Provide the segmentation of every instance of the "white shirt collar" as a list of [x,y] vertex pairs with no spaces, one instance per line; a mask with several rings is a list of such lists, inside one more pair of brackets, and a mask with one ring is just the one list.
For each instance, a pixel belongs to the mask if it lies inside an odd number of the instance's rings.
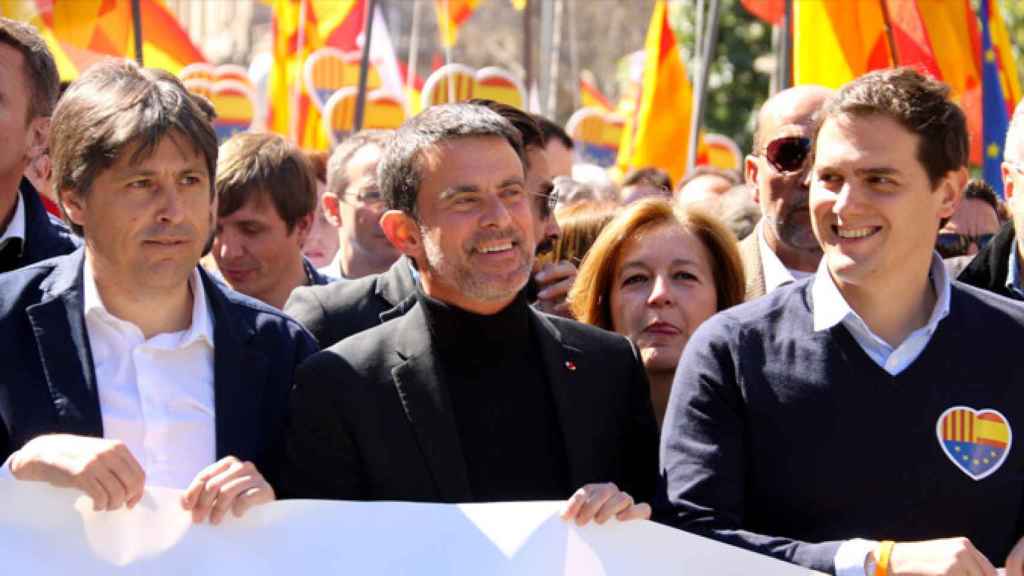
[[[189,286],[193,295],[192,318],[188,329],[180,332],[181,337],[176,340],[175,347],[183,347],[199,340],[205,341],[212,348],[214,344],[212,318],[208,309],[204,287],[197,266],[192,272],[189,278]],[[83,301],[84,315],[88,317],[91,313],[103,318],[112,319],[119,323],[134,325],[111,314],[106,308],[99,293],[92,270],[90,259],[86,255],[83,273]]]
[[[862,319],[849,305],[835,284],[828,270],[826,260],[822,258],[812,284],[812,310],[814,331],[827,330],[849,318],[857,320],[867,328]],[[949,314],[950,303],[951,283],[941,257],[933,252],[929,275],[937,296],[937,301],[927,323],[923,328],[928,333],[934,332],[939,322]]]
[[23,195],[19,192],[17,196],[17,201],[14,214],[6,229],[0,237],[0,245],[3,245],[8,239],[17,238],[24,244],[25,239],[26,217]]
[[766,293],[770,293],[781,286],[812,275],[811,273],[789,269],[785,265],[767,243],[765,237],[763,219],[756,227],[755,232],[759,246],[759,250]]

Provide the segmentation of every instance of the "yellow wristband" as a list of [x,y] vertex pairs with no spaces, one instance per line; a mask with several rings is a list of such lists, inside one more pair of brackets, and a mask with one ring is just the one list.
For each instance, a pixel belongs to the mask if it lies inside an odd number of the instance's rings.
[[894,541],[890,540],[880,542],[877,552],[878,559],[875,570],[874,576],[888,576],[890,556],[895,543]]

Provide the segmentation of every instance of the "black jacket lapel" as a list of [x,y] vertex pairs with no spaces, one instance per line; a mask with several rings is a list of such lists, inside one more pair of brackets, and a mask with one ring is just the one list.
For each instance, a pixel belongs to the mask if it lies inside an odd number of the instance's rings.
[[599,477],[599,469],[595,467],[596,463],[606,461],[606,457],[596,452],[593,417],[601,415],[604,410],[590,410],[590,396],[586,393],[585,382],[580,373],[583,366],[580,350],[564,343],[557,327],[541,314],[531,309],[533,332],[538,342],[546,377],[552,393],[565,442],[570,484],[573,490]]
[[1009,271],[1009,262],[1012,246],[1015,241],[1015,232],[1012,222],[1008,222],[988,244],[985,248],[979,251],[957,278],[961,282],[1015,299],[1018,298],[1005,287]]
[[464,460],[448,393],[441,383],[440,373],[430,349],[429,334],[422,311],[416,306],[401,321],[398,344],[396,351],[403,361],[391,370],[398,393],[407,417],[415,429],[420,449],[435,481],[440,500],[446,502],[463,502],[472,499]]
[[389,307],[378,315],[382,323],[392,318],[403,315],[415,303],[416,281],[410,268],[412,262],[404,256],[398,259],[388,270],[377,279],[375,290],[375,295],[385,301]]
[[80,250],[62,259],[39,287],[45,293],[40,302],[25,309],[30,321],[49,389],[53,398],[60,430],[67,433],[99,437],[103,434],[95,374],[84,318],[83,287],[83,273],[84,251]]

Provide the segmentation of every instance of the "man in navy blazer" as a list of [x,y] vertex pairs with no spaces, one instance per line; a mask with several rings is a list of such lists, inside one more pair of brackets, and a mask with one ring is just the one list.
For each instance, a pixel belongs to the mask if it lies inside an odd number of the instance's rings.
[[312,337],[292,319],[213,280],[196,265],[211,234],[213,211],[213,175],[218,151],[210,104],[189,94],[176,76],[113,60],[90,69],[69,90],[54,113],[52,129],[53,183],[69,226],[85,240],[81,250],[0,276],[0,349],[4,350],[4,377],[0,379],[0,475],[81,489],[92,498],[95,509],[114,509],[138,503],[146,484],[183,488],[182,504],[197,521],[219,522],[229,511],[239,516],[252,506],[273,500],[288,391],[296,365],[317,349]]
[[47,213],[37,192],[23,175],[30,161],[44,152],[50,117],[59,92],[59,80],[54,60],[44,41],[30,25],[0,17],[0,93],[2,97],[4,114],[0,114],[0,131],[5,139],[0,151],[0,273],[75,250],[79,242],[65,225]]

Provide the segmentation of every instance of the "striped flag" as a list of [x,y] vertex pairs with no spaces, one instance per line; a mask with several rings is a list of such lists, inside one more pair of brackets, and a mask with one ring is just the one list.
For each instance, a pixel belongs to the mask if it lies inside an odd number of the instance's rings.
[[482,0],[434,0],[435,9],[438,21],[441,42],[444,47],[449,48],[456,44],[459,29],[470,17]]
[[795,84],[817,84],[832,88],[836,88],[868,71],[891,66],[892,60],[885,29],[884,11],[880,2],[845,1],[838,2],[810,1],[793,3],[794,21],[793,76]]

